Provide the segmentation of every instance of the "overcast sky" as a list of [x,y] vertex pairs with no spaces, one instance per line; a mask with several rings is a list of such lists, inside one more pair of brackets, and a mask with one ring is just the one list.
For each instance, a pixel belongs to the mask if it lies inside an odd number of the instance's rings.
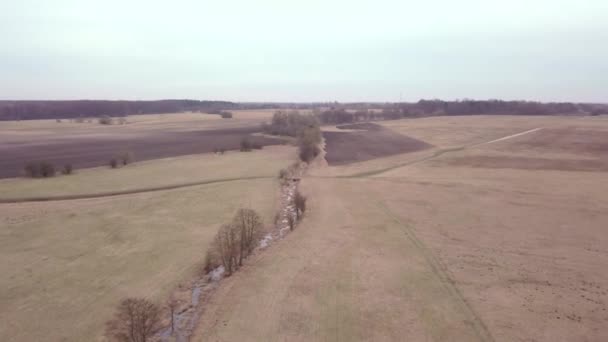
[[548,101],[608,101],[608,0],[414,0],[375,0],[371,1],[341,0],[244,0],[236,1],[174,0],[170,1],[134,0],[0,0],[0,99],[149,99],[172,98],[217,99],[240,101],[379,101],[415,100],[420,98],[533,99]]

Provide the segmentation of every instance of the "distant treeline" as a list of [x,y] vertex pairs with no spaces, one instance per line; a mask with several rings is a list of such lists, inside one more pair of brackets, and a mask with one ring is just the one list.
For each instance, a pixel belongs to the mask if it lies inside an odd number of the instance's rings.
[[237,104],[225,101],[172,100],[144,101],[120,101],[98,100],[77,100],[73,101],[0,101],[0,120],[21,120],[44,119],[61,119],[85,117],[99,117],[104,115],[115,116],[123,116],[135,114],[147,114],[170,113],[189,111],[196,111],[207,112],[238,108]]
[[446,101],[438,100],[421,100],[416,103],[400,103],[378,104],[352,104],[336,105],[323,109],[315,108],[314,110],[322,124],[338,124],[362,121],[388,120],[406,118],[458,115],[563,115],[567,114],[574,115],[595,115],[608,114],[608,105],[602,104],[558,103],[545,103],[528,101],[476,100]]
[[358,121],[383,120],[413,117],[449,115],[553,115],[566,114],[593,115],[608,114],[608,104],[572,103],[568,102],[556,103],[545,103],[530,101],[468,100],[449,101],[437,100],[421,100],[415,103],[340,103],[336,102],[314,103],[236,103],[224,101],[173,100],[139,101],[76,100],[78,101],[0,101],[0,120],[58,119],[83,117],[120,116],[135,114],[147,114],[170,113],[189,111],[221,114],[224,110],[247,109],[273,109],[312,110],[318,113],[321,123],[346,123]]

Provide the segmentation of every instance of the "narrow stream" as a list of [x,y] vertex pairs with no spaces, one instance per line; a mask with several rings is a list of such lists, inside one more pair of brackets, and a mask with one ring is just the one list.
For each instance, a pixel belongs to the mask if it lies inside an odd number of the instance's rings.
[[[164,328],[156,335],[155,340],[162,342],[188,342],[192,333],[196,326],[204,309],[205,299],[209,297],[215,288],[217,288],[223,277],[224,270],[223,266],[220,266],[206,274],[192,284],[190,290],[190,302],[187,306],[181,305],[174,315],[174,323],[175,329],[173,332],[170,325]],[[272,230],[269,232],[259,241],[258,250],[263,250],[290,232],[289,217],[290,216],[295,218],[296,214],[293,199],[299,182],[299,178],[292,178],[282,183],[280,197],[280,206],[277,219]],[[301,174],[303,170],[299,169],[297,174]]]

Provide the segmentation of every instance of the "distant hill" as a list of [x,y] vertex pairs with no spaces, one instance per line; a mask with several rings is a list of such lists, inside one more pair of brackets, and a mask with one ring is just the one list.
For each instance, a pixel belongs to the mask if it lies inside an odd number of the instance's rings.
[[189,111],[202,111],[206,112],[237,108],[237,104],[226,101],[171,100],[139,101],[82,100],[74,100],[70,101],[0,101],[0,121],[13,120],[58,119],[85,117],[95,117],[104,115],[115,116],[124,116],[132,114],[147,114],[170,113]]

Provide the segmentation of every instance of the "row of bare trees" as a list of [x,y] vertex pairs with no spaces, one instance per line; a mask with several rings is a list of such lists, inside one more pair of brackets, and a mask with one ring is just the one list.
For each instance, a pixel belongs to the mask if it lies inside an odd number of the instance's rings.
[[[241,267],[244,261],[254,250],[264,231],[264,225],[261,217],[254,209],[243,208],[238,210],[230,223],[221,226],[213,242],[212,246],[207,253],[205,263],[205,271],[209,272],[219,266],[224,266],[225,275],[229,276]],[[146,342],[151,340],[161,327],[162,308],[150,300],[143,298],[126,298],[120,302],[113,319],[108,322],[106,328],[106,336],[112,340],[122,342]],[[297,190],[292,200],[295,210],[295,219],[292,214],[290,225],[292,230],[298,220],[300,221],[306,209],[306,198]],[[166,306],[171,315],[171,331],[174,331],[174,317],[178,302],[172,297]]]
[[263,231],[263,222],[259,214],[251,209],[239,209],[230,223],[221,226],[214,240],[212,248],[208,252],[206,262],[206,268],[210,270],[220,265],[224,267],[225,273],[228,277],[243,264],[244,259],[248,257],[253,251]]
[[[231,223],[222,225],[215,238],[212,247],[207,254],[206,271],[221,265],[224,267],[226,275],[230,275],[242,265],[245,258],[252,253],[263,231],[263,222],[261,217],[258,213],[251,209],[244,208],[237,211]],[[126,298],[119,304],[113,319],[108,322],[106,328],[106,336],[112,340],[120,342],[148,342],[160,328],[162,310],[160,306],[145,298]],[[174,330],[174,317],[178,302],[172,297],[166,306],[171,315],[171,330]]]

